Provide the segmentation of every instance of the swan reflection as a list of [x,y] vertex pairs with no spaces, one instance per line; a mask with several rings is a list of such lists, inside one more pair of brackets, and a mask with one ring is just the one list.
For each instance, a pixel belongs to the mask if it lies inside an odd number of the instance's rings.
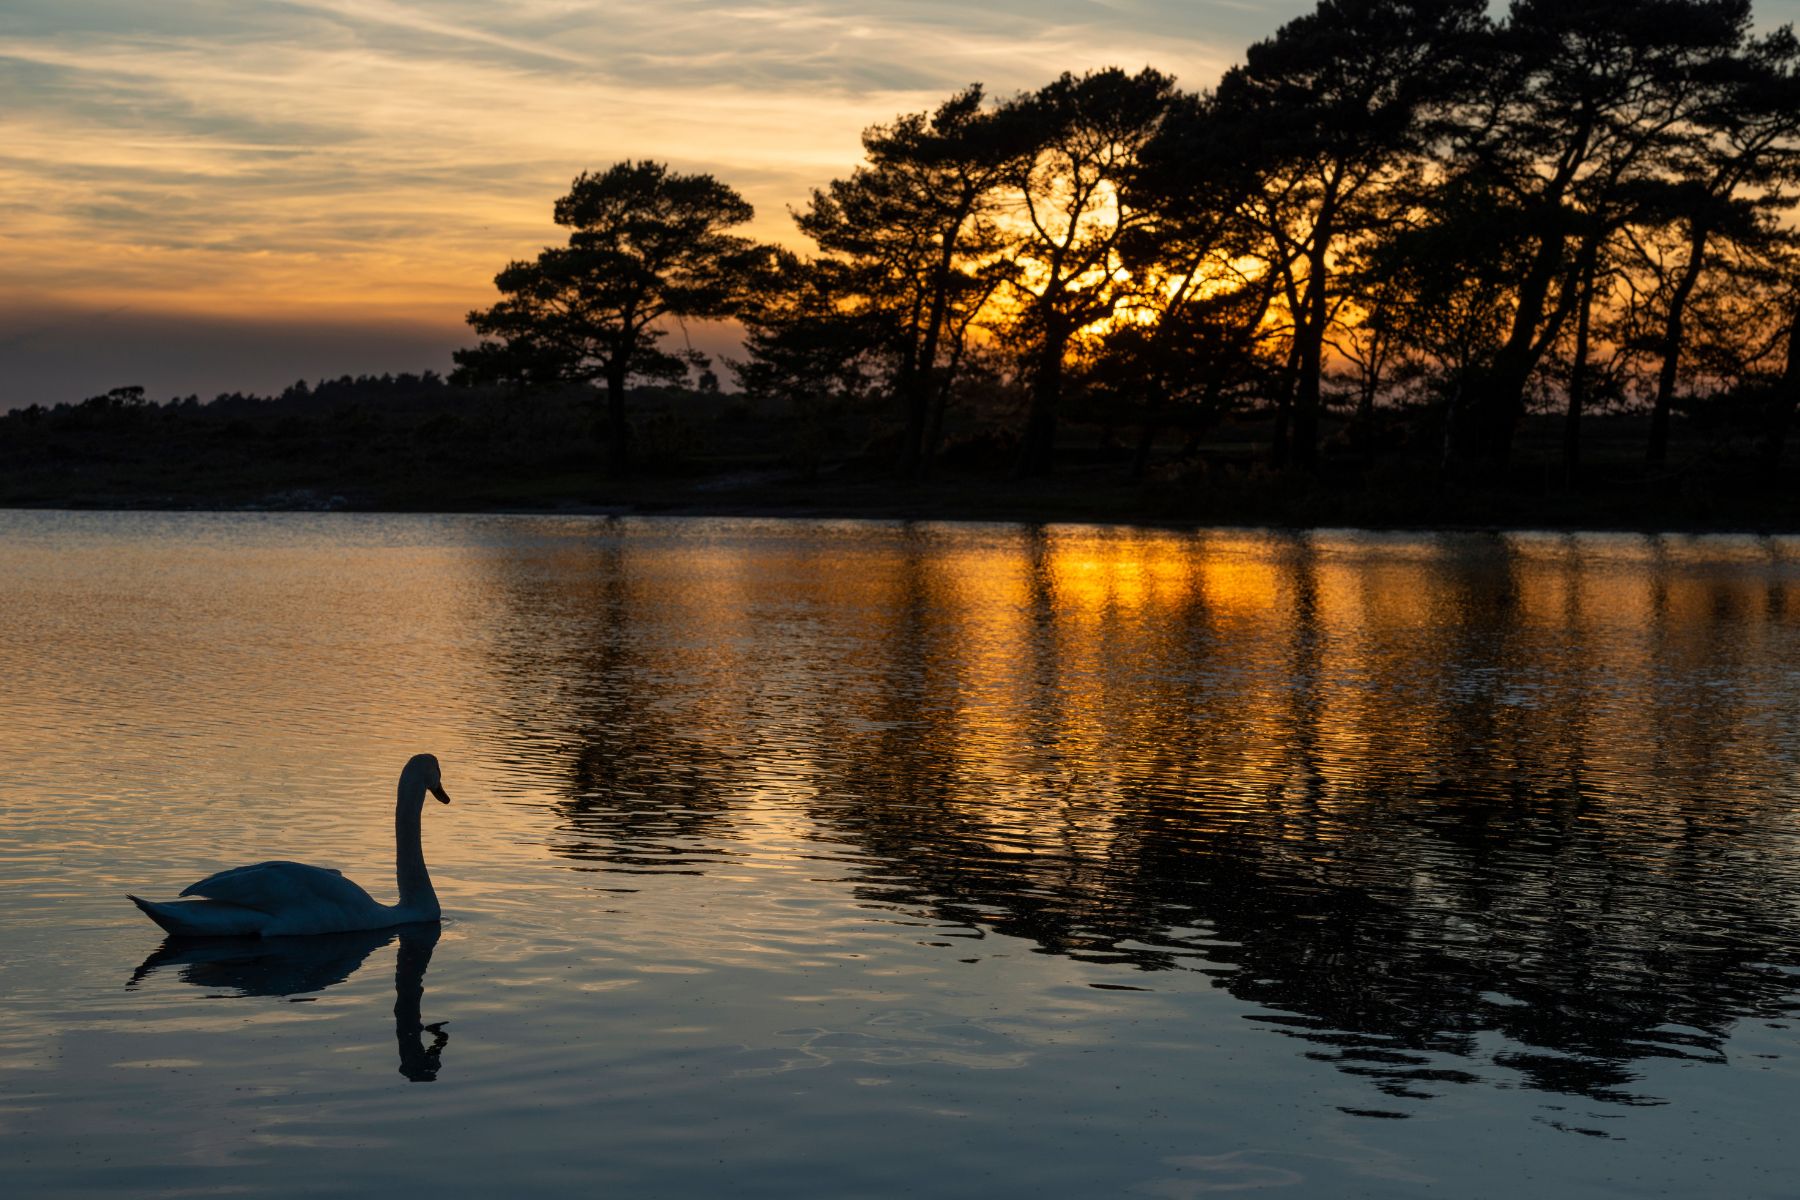
[[179,967],[180,981],[219,994],[238,996],[291,996],[322,991],[349,980],[375,950],[398,941],[395,963],[395,1025],[400,1073],[411,1082],[431,1082],[437,1078],[448,1037],[443,1022],[426,1025],[422,1021],[423,980],[441,932],[438,922],[430,922],[384,929],[307,936],[260,938],[168,938],[133,973],[126,986],[131,989],[162,968]]

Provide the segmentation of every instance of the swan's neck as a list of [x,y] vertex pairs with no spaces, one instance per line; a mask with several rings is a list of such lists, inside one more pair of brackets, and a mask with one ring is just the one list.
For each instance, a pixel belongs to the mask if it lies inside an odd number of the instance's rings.
[[442,913],[428,873],[422,850],[421,817],[425,787],[410,780],[403,780],[399,789],[395,821],[396,847],[396,873],[400,907],[419,919],[435,919]]

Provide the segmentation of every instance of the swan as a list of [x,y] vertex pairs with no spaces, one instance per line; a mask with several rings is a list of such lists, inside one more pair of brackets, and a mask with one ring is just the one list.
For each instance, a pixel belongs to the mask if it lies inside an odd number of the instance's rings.
[[441,910],[424,862],[421,841],[421,813],[426,792],[448,805],[437,758],[427,753],[411,757],[400,774],[395,820],[398,905],[380,905],[366,891],[334,869],[284,861],[269,861],[219,872],[186,887],[175,901],[155,902],[128,896],[149,918],[173,936],[258,937],[336,933],[376,929],[440,919]]

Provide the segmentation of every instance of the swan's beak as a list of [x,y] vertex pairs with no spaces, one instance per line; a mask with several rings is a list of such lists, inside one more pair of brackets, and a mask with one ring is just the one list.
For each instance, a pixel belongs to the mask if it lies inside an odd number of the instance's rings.
[[450,798],[441,785],[429,785],[428,790],[436,799],[445,804],[450,804]]

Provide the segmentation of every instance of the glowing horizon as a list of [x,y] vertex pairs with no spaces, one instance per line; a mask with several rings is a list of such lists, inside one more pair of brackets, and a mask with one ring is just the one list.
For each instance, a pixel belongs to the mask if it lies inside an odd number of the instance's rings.
[[[973,80],[1000,97],[1040,85],[1064,70],[1155,65],[1193,88],[1209,86],[1249,43],[1311,5],[1293,0],[1269,6],[1148,0],[1005,2],[980,11],[944,3],[717,4],[680,0],[650,10],[599,0],[305,0],[194,4],[164,12],[111,0],[80,6],[24,0],[0,20],[1,184],[13,202],[0,232],[0,364],[8,381],[0,406],[73,399],[117,383],[144,382],[153,395],[238,389],[365,369],[346,361],[270,362],[257,379],[218,376],[202,362],[211,343],[269,344],[272,359],[315,353],[341,331],[394,331],[394,369],[447,369],[449,348],[470,342],[463,314],[492,300],[491,276],[507,262],[560,239],[549,209],[577,173],[632,157],[717,175],[757,206],[753,237],[800,246],[787,210],[858,162],[864,127],[931,106]],[[88,345],[98,338],[118,343],[114,363]],[[143,378],[130,378],[133,342],[142,343]],[[423,346],[442,343],[437,362],[416,361]]]
[[[576,174],[629,158],[656,158],[683,172],[709,172],[740,191],[758,210],[750,235],[803,249],[787,212],[860,161],[860,131],[903,113],[927,110],[972,81],[999,98],[1039,86],[1063,71],[1154,65],[1191,90],[1210,87],[1247,46],[1313,6],[1312,0],[999,0],[980,9],[943,0],[817,0],[801,5],[670,0],[651,8],[604,0],[210,0],[156,8],[121,0],[10,0],[0,21],[0,182],[10,202],[0,226],[0,408],[74,400],[117,386],[140,383],[154,396],[276,390],[298,378],[449,368],[452,348],[473,342],[463,316],[493,301],[492,275],[560,238],[550,207]],[[1756,0],[1760,28],[1800,21],[1800,0]],[[736,347],[729,329],[689,330],[696,347],[716,354]]]

